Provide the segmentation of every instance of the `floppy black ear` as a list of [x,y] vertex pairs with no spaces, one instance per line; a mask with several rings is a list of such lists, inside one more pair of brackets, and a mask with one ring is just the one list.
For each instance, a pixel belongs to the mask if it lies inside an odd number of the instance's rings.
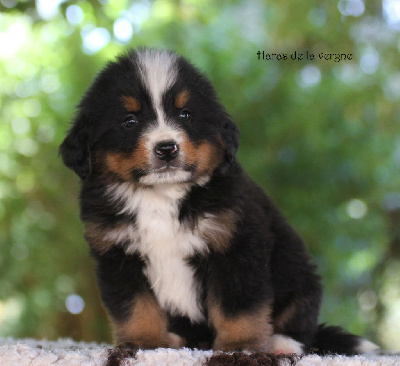
[[59,151],[65,165],[76,173],[81,179],[85,180],[91,174],[91,157],[89,145],[89,139],[88,126],[86,122],[86,118],[84,115],[80,114],[64,140],[60,146]]
[[225,158],[228,163],[232,163],[235,159],[236,152],[239,146],[240,134],[238,128],[227,115],[222,122],[222,132],[221,137],[225,147]]
[[225,116],[222,121],[221,128],[221,133],[220,137],[222,141],[225,150],[225,154],[223,163],[219,166],[219,171],[224,174],[232,163],[236,160],[236,152],[239,146],[240,133],[237,127],[229,117]]

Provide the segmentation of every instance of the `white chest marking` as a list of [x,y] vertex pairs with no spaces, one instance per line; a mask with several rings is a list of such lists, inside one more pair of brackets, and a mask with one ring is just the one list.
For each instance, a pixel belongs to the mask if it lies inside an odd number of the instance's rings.
[[127,250],[128,253],[137,252],[146,260],[147,265],[144,272],[161,306],[174,315],[186,315],[194,322],[198,322],[204,319],[203,311],[199,302],[199,289],[194,277],[193,269],[188,265],[186,258],[199,252],[207,252],[207,246],[200,236],[188,228],[180,225],[178,218],[178,206],[186,191],[185,186],[167,185],[146,189],[133,189],[129,182],[110,187],[111,198],[125,203],[122,212],[136,214],[136,232],[130,245]]

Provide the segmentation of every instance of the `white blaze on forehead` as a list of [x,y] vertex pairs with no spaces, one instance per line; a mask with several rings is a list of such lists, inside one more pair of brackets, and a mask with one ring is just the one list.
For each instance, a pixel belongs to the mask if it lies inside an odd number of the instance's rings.
[[139,66],[143,82],[149,93],[157,114],[158,124],[165,124],[166,117],[162,107],[162,98],[166,91],[173,85],[177,78],[177,56],[167,51],[164,51],[147,49],[137,53]]
[[162,101],[165,94],[176,81],[178,75],[177,56],[167,51],[147,49],[142,51],[137,52],[137,65],[140,71],[140,75],[144,86],[147,90],[151,99],[153,107],[156,113],[156,119],[146,131],[147,149],[152,152],[158,143],[165,141],[174,141],[179,144],[181,140],[180,132],[179,128],[171,123],[168,123],[166,114],[164,110]]

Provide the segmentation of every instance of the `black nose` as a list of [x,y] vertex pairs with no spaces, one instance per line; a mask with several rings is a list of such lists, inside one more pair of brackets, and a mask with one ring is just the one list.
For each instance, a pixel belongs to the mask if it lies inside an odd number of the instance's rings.
[[156,145],[155,149],[155,153],[157,157],[161,160],[167,161],[167,162],[176,158],[179,152],[179,148],[176,142],[172,141],[169,141],[165,142],[161,142]]

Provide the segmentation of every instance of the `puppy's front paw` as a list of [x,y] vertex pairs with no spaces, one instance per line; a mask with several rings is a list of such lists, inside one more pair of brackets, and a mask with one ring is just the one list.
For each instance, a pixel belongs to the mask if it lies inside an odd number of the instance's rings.
[[167,338],[166,336],[164,340],[156,339],[143,339],[137,338],[130,340],[123,341],[119,341],[116,345],[116,348],[123,349],[129,351],[135,352],[140,349],[144,349],[148,350],[149,349],[164,348],[169,347],[169,346]]
[[282,335],[278,334],[274,334],[270,339],[270,343],[267,351],[271,353],[278,354],[304,354],[303,344],[287,336]]
[[132,353],[134,354],[141,348],[138,343],[130,342],[126,341],[128,342],[121,342],[116,345],[116,349],[118,349],[122,350],[127,353]]
[[233,340],[234,339],[222,339],[218,337],[214,341],[213,349],[226,352],[245,352],[243,353],[261,352],[265,351],[268,347],[268,337]]
[[170,332],[167,334],[168,340],[168,346],[172,348],[181,348],[185,346],[186,344],[186,340],[175,333]]
[[108,350],[108,361],[107,365],[120,365],[123,360],[131,358],[135,358],[138,349],[131,343],[127,342],[123,343],[122,343],[114,348]]

